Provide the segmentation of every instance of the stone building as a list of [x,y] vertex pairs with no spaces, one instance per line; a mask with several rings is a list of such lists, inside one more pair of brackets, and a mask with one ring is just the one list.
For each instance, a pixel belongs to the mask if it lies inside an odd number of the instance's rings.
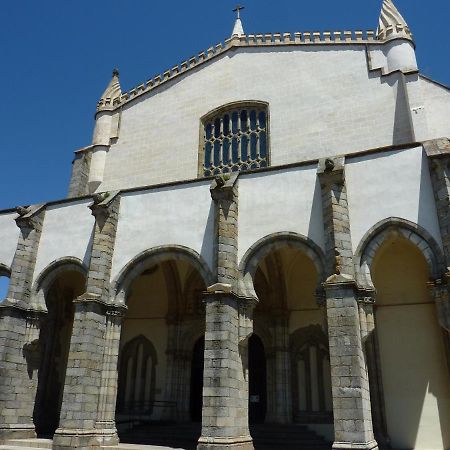
[[[165,423],[169,434],[188,423],[201,421],[197,449],[253,449],[259,425],[266,439],[260,448],[287,448],[296,433],[310,433],[337,449],[450,449],[449,304],[450,226],[449,204],[450,89],[419,73],[411,31],[391,0],[384,0],[377,32],[310,32],[245,35],[239,16],[230,38],[124,93],[116,70],[98,104],[92,144],[76,151],[68,199],[0,211],[0,274],[10,278],[7,296],[0,305],[0,439],[3,449],[46,447],[56,449],[118,448],[119,441]],[[289,431],[291,438],[267,440],[277,430]],[[293,448],[311,448],[300,440]]]

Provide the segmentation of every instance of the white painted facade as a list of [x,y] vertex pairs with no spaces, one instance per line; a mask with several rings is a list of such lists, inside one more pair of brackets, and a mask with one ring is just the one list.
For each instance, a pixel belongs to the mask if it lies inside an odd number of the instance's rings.
[[88,207],[92,202],[88,200],[81,200],[76,202],[66,203],[48,207],[45,214],[45,218],[35,268],[33,281],[35,281],[43,271],[47,267],[53,262],[68,257],[73,257],[83,262],[83,264],[88,265],[91,248],[91,242],[95,220]]
[[[116,72],[99,107],[92,146],[82,151],[90,154],[90,172],[85,174],[87,196],[47,204],[30,286],[52,265],[63,260],[80,262],[80,273],[71,266],[74,279],[95,260],[93,288],[107,291],[108,299],[99,298],[103,305],[116,298],[118,288],[142,255],[164,248],[171,249],[158,262],[143,259],[123,298],[128,307],[118,341],[119,354],[134,340],[150,341],[156,353],[154,376],[142,369],[143,359],[135,366],[147,377],[153,376],[152,401],[161,403],[150,419],[165,419],[167,404],[176,396],[183,405],[176,420],[189,417],[189,382],[194,342],[204,335],[204,309],[199,300],[210,285],[172,249],[185,249],[207,267],[215,280],[218,269],[219,252],[233,254],[237,242],[237,264],[241,269],[245,259],[264,238],[273,238],[275,245],[261,260],[250,281],[262,291],[255,314],[255,333],[260,332],[265,345],[273,338],[271,350],[271,419],[276,421],[288,389],[280,394],[280,387],[290,384],[282,369],[291,363],[292,336],[303,330],[328,333],[327,302],[320,289],[340,274],[343,251],[354,266],[345,276],[360,280],[358,256],[378,235],[372,231],[383,222],[399,221],[423,239],[408,259],[392,256],[373,279],[376,290],[380,287],[380,304],[374,303],[372,313],[380,325],[371,330],[380,342],[383,381],[370,379],[384,388],[383,409],[387,433],[396,447],[423,450],[449,450],[450,436],[442,424],[450,420],[450,386],[442,337],[444,326],[427,288],[431,271],[424,257],[435,251],[436,266],[446,268],[447,246],[441,204],[436,201],[436,182],[427,148],[429,141],[450,136],[450,90],[419,75],[413,42],[403,34],[385,41],[311,42],[265,45],[233,45],[211,58],[164,79],[145,92],[123,99]],[[202,142],[202,116],[231,102],[259,101],[268,105],[269,168],[240,173],[236,183],[237,226],[227,224],[221,245],[232,249],[218,250],[218,211],[210,190],[212,183],[230,181],[227,177],[213,181],[198,174]],[[308,425],[335,441],[333,422],[316,413],[332,412],[330,352],[315,366],[321,347],[317,344],[300,365],[304,381],[312,374],[314,420]],[[0,211],[0,265],[10,269],[15,254],[21,255],[16,213]],[[98,244],[96,256],[92,250],[96,223],[90,207],[98,208],[110,194],[118,206],[118,220]],[[360,339],[365,330],[363,298],[370,287],[355,284],[355,307],[360,315],[355,339]],[[370,255],[376,262],[393,242],[408,255],[408,244],[389,237]],[[322,175],[333,172],[341,160],[345,176],[324,188]],[[276,238],[290,234],[310,250],[310,254]],[[285,414],[292,422],[303,423],[302,408]],[[347,197],[330,212],[328,208],[337,192]],[[320,411],[319,384],[325,385],[324,401],[329,409]],[[296,400],[306,409],[306,387]],[[126,380],[128,401],[134,388],[131,378]],[[351,235],[351,249],[345,246],[348,227]],[[238,272],[236,285],[240,287],[244,274]],[[403,355],[408,366],[400,376]],[[330,234],[341,235],[330,245]],[[443,271],[435,281],[439,284],[445,276]],[[221,289],[228,289],[232,284],[220,283]],[[421,329],[416,335],[412,322]],[[135,353],[143,356],[143,345]],[[397,390],[403,376],[407,381]],[[410,402],[408,414],[401,415]],[[108,98],[110,91],[119,97]],[[400,275],[390,278],[395,269]],[[283,355],[276,353],[284,345]]]

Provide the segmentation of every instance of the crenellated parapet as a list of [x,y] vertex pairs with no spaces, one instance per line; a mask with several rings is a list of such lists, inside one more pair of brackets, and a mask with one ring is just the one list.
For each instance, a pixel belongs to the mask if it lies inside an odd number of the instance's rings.
[[103,95],[97,105],[97,111],[106,109],[113,110],[143,94],[158,88],[162,84],[169,82],[197,67],[209,62],[231,50],[240,47],[266,47],[289,46],[309,46],[313,45],[322,46],[337,45],[341,46],[352,45],[379,45],[385,42],[384,38],[377,36],[374,30],[361,31],[339,30],[341,31],[315,31],[276,33],[234,35],[224,41],[208,48],[153,77],[124,93],[118,93],[115,97]]

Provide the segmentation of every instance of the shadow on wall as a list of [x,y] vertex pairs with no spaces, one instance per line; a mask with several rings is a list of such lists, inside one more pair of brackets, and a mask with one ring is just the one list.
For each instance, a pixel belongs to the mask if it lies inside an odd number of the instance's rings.
[[213,201],[211,200],[209,212],[207,221],[205,229],[203,233],[203,239],[200,254],[201,256],[208,265],[211,270],[214,263],[214,241],[213,237],[214,235],[215,219],[214,214],[215,210]]
[[393,143],[394,145],[411,142],[415,141],[411,118],[406,84],[403,73],[395,73],[396,80],[396,96],[395,109],[393,133]]
[[427,230],[429,230],[440,246],[442,247],[442,243],[440,237],[441,236],[439,228],[438,219],[429,169],[429,161],[424,150],[422,154],[419,196],[418,213],[417,224]]
[[322,207],[322,199],[321,188],[320,183],[318,177],[316,177],[312,204],[310,214],[310,218],[307,237],[316,243],[323,250],[325,250],[325,241],[323,220]]

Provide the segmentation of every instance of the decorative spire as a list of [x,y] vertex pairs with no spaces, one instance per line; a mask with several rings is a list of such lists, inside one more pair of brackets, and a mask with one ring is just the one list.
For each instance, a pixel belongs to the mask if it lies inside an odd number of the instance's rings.
[[240,11],[244,9],[244,7],[238,4],[234,10],[232,11],[237,13],[237,17],[234,26],[232,33],[232,37],[233,36],[235,35],[240,36],[245,34],[244,31],[240,15]]
[[406,22],[391,0],[383,0],[383,2],[378,25],[377,36],[379,40],[388,40],[401,37],[406,39],[413,40],[412,35]]
[[101,97],[97,107],[97,110],[103,109],[107,109],[112,106],[113,100],[121,95],[122,92],[119,80],[119,72],[117,68],[115,68],[112,73],[112,78],[109,83],[107,87]]

